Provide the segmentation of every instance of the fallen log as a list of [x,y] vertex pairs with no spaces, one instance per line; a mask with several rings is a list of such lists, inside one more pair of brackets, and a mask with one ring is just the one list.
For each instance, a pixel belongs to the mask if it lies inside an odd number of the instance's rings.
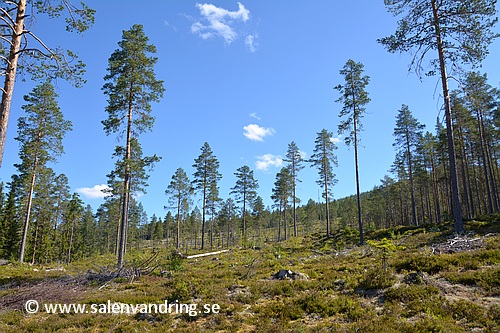
[[207,256],[214,255],[227,252],[230,250],[222,250],[220,251],[213,252],[200,254],[185,256],[186,260],[187,259],[197,258]]

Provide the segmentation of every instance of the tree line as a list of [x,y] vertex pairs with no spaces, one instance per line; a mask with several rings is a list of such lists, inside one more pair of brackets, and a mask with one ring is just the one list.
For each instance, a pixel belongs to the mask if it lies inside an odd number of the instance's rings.
[[[488,45],[499,35],[491,32],[495,22],[495,1],[477,0],[461,3],[449,0],[385,1],[388,11],[401,17],[395,34],[378,40],[390,52],[412,52],[413,57],[409,67],[421,76],[424,62],[432,50],[437,53],[425,75],[439,75],[442,83],[445,126],[437,119],[434,135],[412,115],[410,106],[403,104],[397,115],[394,129],[396,156],[390,172],[372,191],[360,194],[359,147],[363,116],[370,100],[367,90],[370,77],[364,74],[364,64],[349,59],[339,72],[345,80],[336,86],[342,106],[337,132],[345,135],[345,144],[354,147],[356,196],[333,201],[332,190],[336,182],[334,169],[338,164],[332,132],[324,129],[317,133],[314,150],[310,158],[305,159],[294,141],[288,145],[284,167],[277,173],[271,196],[273,207],[264,207],[263,200],[257,193],[258,183],[249,167],[244,165],[235,171],[236,182],[230,193],[235,198],[220,199],[218,183],[222,177],[218,170],[219,163],[209,144],[205,143],[193,165],[195,171],[191,179],[183,168],[178,168],[166,188],[169,213],[163,218],[154,216],[149,218],[135,196],[146,190],[149,173],[160,159],[157,155],[143,156],[139,136],[153,128],[152,103],[160,101],[164,92],[163,82],[155,77],[156,48],[144,33],[142,25],[136,24],[124,32],[117,48],[110,56],[102,90],[107,97],[107,118],[101,122],[107,135],[116,135],[119,143],[113,153],[115,167],[108,175],[108,195],[95,214],[75,193],[70,194],[66,175],[57,175],[49,166],[63,153],[63,137],[73,124],[63,118],[52,81],[58,76],[81,84],[82,63],[72,68],[66,57],[49,48],[25,26],[27,0],[3,4],[1,18],[3,22],[3,43],[5,84],[2,91],[0,149],[2,154],[18,58],[24,56],[32,60],[24,69],[33,73],[33,79],[42,81],[25,98],[24,115],[17,123],[20,163],[16,164],[17,172],[0,192],[0,256],[35,262],[69,261],[99,253],[116,253],[118,268],[122,267],[127,249],[140,248],[145,245],[201,248],[226,246],[271,240],[279,241],[322,228],[328,238],[335,228],[356,228],[363,245],[363,227],[384,227],[405,224],[437,223],[453,219],[457,233],[463,231],[463,216],[471,217],[500,211],[499,137],[500,133],[500,91],[487,83],[487,75],[473,70],[465,71],[464,66],[478,67],[486,55]],[[56,17],[66,10],[68,29],[83,33],[93,21],[93,10],[84,5],[78,9],[66,1],[61,1],[59,6],[45,8],[39,1],[31,3],[32,11]],[[310,202],[301,206],[296,190],[300,172],[306,163],[318,170],[317,184],[321,187],[324,204]],[[450,70],[458,77],[461,89],[449,90]],[[201,207],[192,207],[192,197],[197,192],[202,198]],[[34,51],[25,44],[31,38],[40,44]]]

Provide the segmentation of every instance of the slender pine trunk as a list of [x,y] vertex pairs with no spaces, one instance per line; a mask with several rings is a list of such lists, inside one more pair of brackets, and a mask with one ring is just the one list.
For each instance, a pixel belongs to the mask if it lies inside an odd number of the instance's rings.
[[133,116],[132,113],[133,109],[132,102],[133,101],[132,88],[133,83],[131,83],[129,101],[127,128],[126,144],[125,163],[125,169],[123,191],[123,202],[121,216],[120,231],[119,240],[118,261],[117,265],[119,270],[123,267],[125,252],[126,254],[126,244],[128,224],[128,215],[130,195],[130,191],[131,173],[130,168],[131,146],[131,137]]
[[22,237],[21,242],[19,260],[22,264],[24,261],[24,257],[27,237],[28,231],[31,212],[34,189],[35,184],[36,180],[36,176],[38,163],[38,153],[36,153],[35,158],[33,164],[31,179],[29,192],[28,197],[27,209],[26,211],[24,224]]
[[177,236],[176,245],[176,249],[179,249],[180,243],[180,222],[181,218],[180,217],[181,197],[180,193],[178,193],[178,197],[177,212]]
[[453,123],[451,111],[450,100],[448,85],[448,80],[446,70],[443,43],[441,37],[441,29],[438,16],[438,10],[436,0],[431,0],[431,3],[433,12],[435,32],[440,66],[442,87],[445,104],[445,110],[447,129],[448,147],[448,151],[450,167],[450,183],[452,195],[452,206],[454,225],[454,231],[460,233],[464,231],[462,212],[458,183],[458,179],[456,159],[455,146],[453,134]]
[[412,208],[412,212],[413,224],[418,226],[418,222],[416,210],[415,189],[414,190],[413,168],[413,164],[409,136],[408,129],[406,129],[406,137],[408,164],[409,171],[410,185],[411,202]]
[[480,110],[476,110],[476,114],[479,134],[480,148],[481,152],[482,164],[485,181],[485,185],[487,197],[488,209],[489,214],[493,213],[493,206],[492,195],[490,185],[490,177],[486,155],[483,121],[482,114]]
[[205,239],[205,232],[206,212],[206,176],[205,176],[203,188],[203,202],[202,217],[202,221],[201,240],[201,247],[202,251],[204,249]]
[[358,150],[357,127],[357,120],[354,114],[353,121],[354,139],[355,161],[355,166],[356,186],[357,196],[358,224],[360,236],[360,245],[365,245],[363,229],[362,214],[361,207],[360,190],[359,167]]

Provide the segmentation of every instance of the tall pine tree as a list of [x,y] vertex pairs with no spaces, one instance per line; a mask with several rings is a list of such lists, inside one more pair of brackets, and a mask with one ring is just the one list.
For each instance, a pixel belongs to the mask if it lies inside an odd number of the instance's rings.
[[183,216],[187,215],[189,209],[190,203],[190,198],[193,193],[193,189],[190,181],[186,173],[182,168],[178,168],[172,178],[170,183],[165,191],[166,195],[170,197],[170,204],[175,208],[177,212],[176,216],[177,222],[177,232],[176,247],[178,250],[180,246],[181,228],[181,220]]
[[335,175],[333,172],[333,166],[338,166],[337,157],[334,152],[337,148],[333,140],[333,134],[325,129],[318,133],[315,142],[315,147],[309,160],[312,165],[318,169],[319,178],[318,178],[317,182],[323,189],[323,197],[325,198],[326,220],[326,234],[329,238],[331,234],[330,225],[330,218],[329,205],[332,188],[336,183]]
[[334,88],[339,91],[340,96],[337,102],[343,103],[343,107],[338,117],[346,117],[347,119],[342,120],[338,127],[338,133],[341,134],[348,132],[348,136],[346,136],[345,141],[348,146],[354,145],[356,186],[358,217],[358,223],[360,235],[360,244],[364,246],[363,227],[361,207],[359,172],[358,145],[360,140],[359,135],[363,128],[360,121],[365,112],[365,106],[370,100],[365,89],[369,82],[369,77],[363,74],[363,64],[354,62],[350,58],[339,73],[344,76],[345,83],[342,85],[338,85]]
[[151,114],[151,103],[159,101],[164,92],[163,81],[157,80],[154,71],[154,66],[158,59],[151,55],[156,53],[156,46],[148,44],[149,40],[145,34],[142,25],[135,24],[128,31],[123,31],[122,39],[118,44],[120,48],[113,52],[108,61],[108,74],[103,78],[106,82],[103,87],[104,94],[108,96],[108,105],[106,109],[108,117],[103,123],[106,134],[117,133],[125,136],[123,162],[123,184],[121,196],[122,204],[120,226],[120,235],[118,245],[118,258],[117,262],[118,268],[122,268],[126,247],[128,220],[128,215],[132,177],[132,138],[137,139],[141,133],[152,130],[154,118]]
[[236,202],[242,204],[242,236],[244,241],[246,236],[246,229],[247,227],[246,218],[248,207],[254,202],[257,195],[256,191],[259,185],[257,181],[254,177],[254,173],[249,167],[245,165],[237,169],[238,170],[234,173],[237,179],[235,186],[231,188],[230,194],[234,194],[236,198]]
[[293,197],[292,201],[293,205],[293,225],[294,237],[298,236],[297,235],[297,220],[296,205],[298,201],[296,194],[297,183],[300,182],[298,176],[298,172],[304,168],[303,164],[304,160],[303,155],[294,141],[293,141],[288,145],[288,149],[284,161],[288,163],[288,170],[289,168],[292,183],[292,187]]
[[409,175],[411,200],[413,223],[414,225],[418,225],[415,197],[414,174],[414,167],[415,161],[414,157],[416,148],[420,141],[423,134],[424,125],[420,124],[416,118],[412,114],[407,105],[402,105],[402,108],[400,109],[396,118],[396,126],[394,129],[394,134],[396,141],[393,145],[398,148],[398,159],[402,161],[407,166]]
[[209,144],[206,141],[201,148],[201,152],[193,165],[196,170],[194,174],[193,187],[197,190],[202,193],[202,232],[201,248],[204,249],[205,243],[205,237],[206,215],[207,211],[214,199],[218,197],[218,183],[223,176],[218,171],[220,165]]
[[[271,197],[278,207],[280,215],[282,215],[283,220],[284,236],[284,240],[287,240],[287,224],[286,213],[288,205],[288,201],[290,197],[293,197],[293,179],[291,174],[289,168],[284,167],[277,173],[275,182]],[[281,228],[278,223],[278,241],[281,241]]]
[[43,169],[48,162],[55,162],[60,155],[64,152],[62,142],[67,131],[71,129],[71,122],[64,119],[63,115],[57,103],[57,95],[52,84],[49,81],[34,88],[32,92],[23,98],[28,103],[22,107],[27,115],[18,119],[18,135],[15,139],[20,142],[20,154],[21,163],[16,165],[23,181],[26,185],[27,191],[26,195],[27,199],[23,231],[21,242],[19,257],[20,262],[24,261],[26,242],[32,207],[33,197],[35,186],[40,169]]

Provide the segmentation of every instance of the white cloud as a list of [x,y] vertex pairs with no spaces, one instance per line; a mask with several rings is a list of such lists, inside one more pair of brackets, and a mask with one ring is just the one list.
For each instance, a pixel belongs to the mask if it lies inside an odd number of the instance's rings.
[[272,135],[276,132],[273,128],[265,128],[255,124],[250,124],[248,125],[243,127],[244,131],[244,136],[248,138],[253,141],[263,141],[264,137]]
[[282,166],[283,162],[281,156],[277,156],[270,154],[266,154],[261,156],[256,156],[257,160],[255,164],[257,170],[266,171],[268,171],[269,167],[274,166],[274,167],[278,167]]
[[235,29],[235,22],[245,22],[249,20],[250,16],[250,11],[244,7],[244,5],[238,2],[238,11],[231,11],[208,3],[201,4],[197,3],[196,6],[200,11],[202,19],[192,24],[191,28],[191,32],[197,34],[204,39],[208,39],[217,36],[221,37],[227,44],[230,44],[237,38],[238,34]]
[[247,48],[248,51],[252,53],[256,52],[258,47],[258,43],[256,41],[257,36],[255,35],[247,35],[245,39],[245,44]]
[[303,151],[300,151],[299,149],[299,153],[302,159],[305,160],[307,156],[307,153]]
[[330,140],[332,143],[337,144],[341,142],[341,136],[337,137],[332,137]]
[[85,187],[76,189],[76,192],[80,193],[80,194],[89,199],[92,199],[103,198],[110,195],[110,193],[106,193],[102,191],[111,189],[105,184],[102,184],[100,185],[95,185],[95,186],[91,188],[87,188]]

